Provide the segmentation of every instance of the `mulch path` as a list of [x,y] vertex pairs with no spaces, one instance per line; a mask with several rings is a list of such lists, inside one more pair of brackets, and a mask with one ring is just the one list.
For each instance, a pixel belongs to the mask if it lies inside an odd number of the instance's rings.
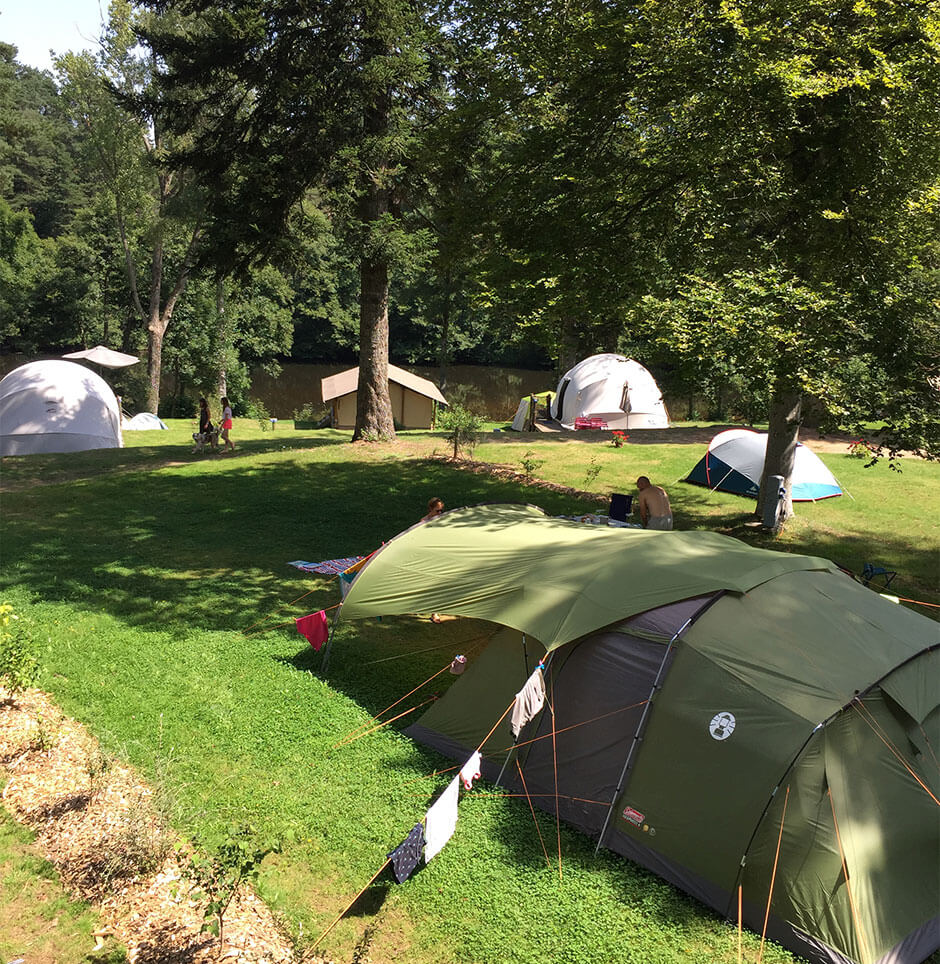
[[176,848],[185,861],[186,848],[160,817],[150,788],[133,769],[103,756],[94,738],[78,722],[64,717],[47,694],[32,689],[0,703],[0,773],[7,781],[1,798],[13,817],[36,833],[35,848],[56,867],[65,887],[77,897],[90,901],[99,912],[102,925],[95,935],[99,947],[110,937],[127,947],[130,964],[206,964],[219,961],[288,964],[297,960],[290,940],[278,926],[266,905],[246,886],[225,914],[224,945],[220,950],[217,938],[200,932],[204,922],[203,904],[191,895],[191,884],[184,878]]

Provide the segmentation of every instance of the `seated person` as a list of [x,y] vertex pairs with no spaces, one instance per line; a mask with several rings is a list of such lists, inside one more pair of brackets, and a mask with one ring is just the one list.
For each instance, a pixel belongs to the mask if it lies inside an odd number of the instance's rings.
[[655,530],[663,530],[667,531],[673,529],[673,521],[670,502],[668,496],[662,487],[651,484],[649,477],[642,476],[637,479],[638,496],[637,504],[641,520],[645,528]]

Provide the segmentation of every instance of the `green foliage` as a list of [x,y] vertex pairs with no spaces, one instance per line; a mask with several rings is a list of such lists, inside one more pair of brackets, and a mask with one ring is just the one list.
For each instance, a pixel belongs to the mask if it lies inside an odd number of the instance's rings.
[[280,852],[280,841],[260,842],[255,828],[246,823],[230,829],[225,838],[213,848],[195,842],[195,850],[182,871],[197,887],[194,897],[206,896],[202,931],[218,937],[220,949],[223,945],[225,912],[244,884],[257,880],[262,862],[269,854]]
[[315,419],[313,402],[305,402],[301,407],[294,410],[292,417],[295,421],[310,422]]
[[29,960],[69,961],[84,964],[127,964],[126,952],[112,939],[107,940],[105,946],[96,951],[88,951],[96,942],[92,933],[101,926],[99,915],[85,902],[70,896],[52,864],[43,858],[32,834],[14,821],[6,809],[0,807],[0,907],[3,911],[4,926],[0,930],[0,960],[11,961],[21,956]]
[[39,663],[33,651],[32,627],[14,609],[9,603],[3,602],[0,606],[0,683],[6,690],[12,696],[33,685],[38,675]]
[[592,456],[585,471],[584,482],[585,487],[590,490],[601,472],[602,467],[599,463],[596,454]]
[[255,420],[263,432],[271,428],[270,414],[267,409],[264,403],[259,400],[253,398],[249,398],[244,407],[245,413],[247,417]]
[[445,432],[445,438],[453,445],[453,458],[458,459],[461,447],[472,452],[478,442],[484,422],[483,417],[458,404],[452,404],[445,409],[439,412],[437,426]]
[[527,451],[523,455],[520,460],[524,475],[527,477],[532,477],[544,463],[544,459],[539,459],[535,458],[535,453],[531,451]]

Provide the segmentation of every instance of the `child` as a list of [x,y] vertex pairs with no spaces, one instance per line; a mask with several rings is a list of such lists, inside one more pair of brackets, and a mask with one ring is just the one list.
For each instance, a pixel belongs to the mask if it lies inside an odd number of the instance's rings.
[[434,497],[429,500],[427,514],[419,521],[426,522],[442,514],[444,510],[444,503],[442,499],[438,497]]
[[229,433],[233,426],[233,413],[228,398],[224,395],[221,399],[222,410],[221,427],[221,437],[224,443],[223,450],[231,449],[231,451],[235,451],[235,444],[230,440]]

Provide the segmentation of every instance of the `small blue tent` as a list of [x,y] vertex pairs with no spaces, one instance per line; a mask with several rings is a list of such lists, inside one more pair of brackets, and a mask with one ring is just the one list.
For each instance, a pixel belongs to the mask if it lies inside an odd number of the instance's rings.
[[[685,481],[705,486],[711,489],[754,498],[758,496],[760,479],[766,454],[767,434],[745,429],[731,429],[718,434],[710,442],[707,452],[691,471]],[[830,471],[815,454],[803,445],[798,444],[792,481],[792,501],[814,501],[842,495],[842,489]]]

